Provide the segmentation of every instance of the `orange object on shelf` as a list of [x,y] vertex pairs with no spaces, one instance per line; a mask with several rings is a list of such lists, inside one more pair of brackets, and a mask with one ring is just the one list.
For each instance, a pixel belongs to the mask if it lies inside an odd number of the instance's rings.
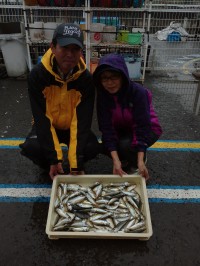
[[25,5],[29,6],[33,6],[38,5],[38,1],[36,0],[25,0]]

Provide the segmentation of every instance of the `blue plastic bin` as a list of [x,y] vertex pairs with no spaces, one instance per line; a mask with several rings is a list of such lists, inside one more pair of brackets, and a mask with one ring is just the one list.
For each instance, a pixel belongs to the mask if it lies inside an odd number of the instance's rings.
[[167,40],[169,42],[180,42],[181,40],[181,36],[179,32],[174,32],[176,31],[173,32],[169,34],[168,33]]

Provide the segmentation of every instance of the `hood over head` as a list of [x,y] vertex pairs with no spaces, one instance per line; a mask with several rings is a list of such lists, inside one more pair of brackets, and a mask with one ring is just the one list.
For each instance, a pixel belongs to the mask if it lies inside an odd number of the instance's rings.
[[94,82],[97,87],[97,88],[102,86],[100,82],[100,75],[105,71],[115,71],[119,72],[123,75],[124,81],[124,83],[129,84],[130,79],[129,76],[128,69],[125,62],[124,57],[120,54],[108,54],[100,58],[98,65],[96,69],[93,74],[93,76]]

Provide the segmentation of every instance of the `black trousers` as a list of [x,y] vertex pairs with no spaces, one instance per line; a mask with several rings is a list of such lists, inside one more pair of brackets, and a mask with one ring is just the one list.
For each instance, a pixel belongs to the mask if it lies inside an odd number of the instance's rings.
[[[117,150],[120,161],[123,163],[123,162],[128,163],[128,166],[135,168],[137,168],[137,163],[138,151],[136,148],[132,148],[131,146],[132,140],[132,136],[130,135],[121,135],[119,138]],[[159,138],[156,134],[152,132],[151,136],[151,140],[149,144],[149,147],[153,145],[158,139]],[[103,153],[108,156],[111,157],[110,152],[108,152],[104,147],[103,149]],[[144,152],[144,161],[146,161],[146,152]]]
[[[46,169],[50,166],[46,159],[45,158],[44,153],[38,141],[36,133],[34,126],[31,131],[26,138],[25,142],[24,143],[19,145],[21,149],[20,153],[24,156],[26,157],[42,168]],[[101,145],[92,131],[90,131],[88,138],[87,144],[85,148],[84,157],[84,162],[86,162],[96,157],[101,151]],[[70,131],[68,130],[56,130],[57,135],[60,143],[66,144],[69,148],[70,136]]]

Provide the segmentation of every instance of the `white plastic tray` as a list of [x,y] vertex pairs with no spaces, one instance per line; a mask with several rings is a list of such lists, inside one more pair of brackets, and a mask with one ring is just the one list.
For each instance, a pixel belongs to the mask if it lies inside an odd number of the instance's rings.
[[[54,179],[53,183],[48,214],[47,222],[46,227],[46,233],[50,239],[69,238],[98,238],[127,239],[131,239],[148,240],[152,235],[152,227],[149,206],[146,187],[146,183],[144,178],[138,175],[130,175],[121,177],[114,175],[89,175],[79,176],[63,175],[59,175]],[[73,183],[81,185],[86,187],[93,184],[98,181],[103,184],[123,182],[127,182],[136,184],[136,190],[140,195],[143,206],[143,213],[145,217],[146,221],[146,225],[147,229],[143,232],[139,233],[125,233],[121,232],[113,233],[107,232],[109,233],[86,232],[77,232],[57,231],[53,231],[53,227],[55,223],[56,215],[54,208],[54,203],[57,196],[57,188],[60,183]]]

